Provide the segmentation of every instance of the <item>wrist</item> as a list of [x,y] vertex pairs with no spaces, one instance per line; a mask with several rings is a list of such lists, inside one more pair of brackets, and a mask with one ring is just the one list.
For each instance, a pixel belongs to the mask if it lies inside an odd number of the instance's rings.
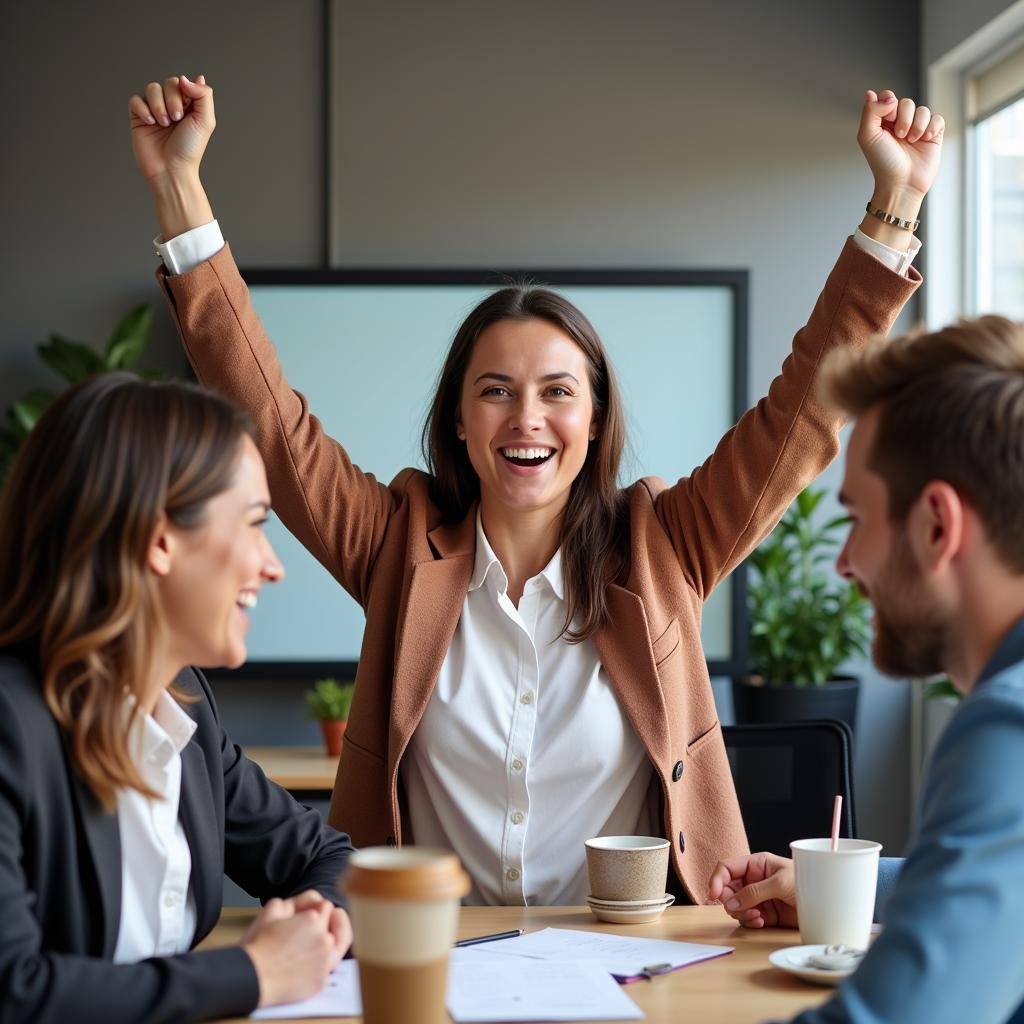
[[214,219],[211,207],[197,172],[174,173],[164,172],[148,181],[164,240],[169,240],[194,228],[208,223]]
[[268,966],[264,961],[257,940],[246,943],[242,943],[241,947],[251,960],[257,977],[258,991],[258,1009],[275,1004],[276,998]]
[[903,220],[913,221],[918,219],[924,198],[924,193],[908,185],[887,185],[876,182],[870,200],[873,209],[880,209]]
[[[869,211],[860,224],[861,232],[893,249],[904,252],[909,251],[915,232],[910,226],[918,220],[924,194],[908,186],[884,186],[877,183],[868,205]],[[895,220],[907,222],[907,226],[899,226],[886,220]],[[884,218],[877,216],[876,210],[884,214]]]

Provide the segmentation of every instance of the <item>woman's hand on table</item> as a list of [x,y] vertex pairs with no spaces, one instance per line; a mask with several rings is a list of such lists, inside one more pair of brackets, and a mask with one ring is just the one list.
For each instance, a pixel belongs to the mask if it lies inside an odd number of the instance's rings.
[[319,992],[324,986],[330,973],[347,950],[352,938],[352,930],[347,913],[329,902],[318,893],[310,891],[290,899],[272,899],[265,905],[247,930],[240,943],[252,960],[259,983],[259,1006],[263,1007],[305,999]]
[[747,928],[772,927],[798,927],[795,886],[795,874],[792,860],[765,851],[719,862],[709,882],[708,896],[710,900],[721,902],[730,916]]

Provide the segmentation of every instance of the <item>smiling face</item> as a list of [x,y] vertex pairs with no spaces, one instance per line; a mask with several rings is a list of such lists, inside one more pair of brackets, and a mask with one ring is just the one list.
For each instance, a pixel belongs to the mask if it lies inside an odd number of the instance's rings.
[[872,658],[879,670],[896,677],[919,677],[946,671],[949,619],[937,595],[929,586],[912,548],[909,532],[913,517],[913,509],[900,529],[890,522],[888,492],[884,480],[870,469],[869,460],[880,414],[877,407],[860,417],[850,437],[840,500],[849,512],[850,531],[837,561],[837,570],[847,578],[854,579],[875,610]]
[[568,501],[571,485],[581,471],[596,429],[587,357],[571,337],[549,321],[533,318],[525,320],[501,320],[487,327],[476,341],[462,384],[457,433],[465,442],[472,465],[479,478],[483,508],[514,513],[543,510],[560,513]]
[[207,667],[238,667],[246,658],[245,636],[251,622],[245,610],[255,606],[261,585],[283,579],[284,571],[262,529],[271,504],[263,462],[250,437],[241,440],[240,453],[230,487],[207,502],[201,524],[192,530],[164,522],[150,551],[150,565],[158,579],[164,623],[168,637],[168,657],[176,669],[191,664]]

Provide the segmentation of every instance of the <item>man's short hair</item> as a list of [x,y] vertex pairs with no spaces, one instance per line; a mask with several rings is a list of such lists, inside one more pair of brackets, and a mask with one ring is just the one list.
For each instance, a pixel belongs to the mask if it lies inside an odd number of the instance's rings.
[[1024,574],[1024,325],[999,316],[991,315],[961,322],[931,334],[916,331],[890,340],[875,338],[861,351],[837,350],[828,357],[822,369],[822,389],[826,402],[854,418],[879,405],[881,414],[867,466],[887,484],[890,520],[901,524],[926,483],[937,479],[949,483],[978,514],[997,553],[1012,570]]

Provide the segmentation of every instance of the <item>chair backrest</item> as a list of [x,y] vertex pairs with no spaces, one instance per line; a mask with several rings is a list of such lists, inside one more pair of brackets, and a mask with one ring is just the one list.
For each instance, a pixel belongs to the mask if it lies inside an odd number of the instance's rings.
[[722,731],[751,851],[765,850],[789,857],[789,841],[830,835],[835,794],[844,796],[839,835],[848,838],[856,838],[852,761],[852,734],[847,724],[833,719],[770,724],[724,726]]

